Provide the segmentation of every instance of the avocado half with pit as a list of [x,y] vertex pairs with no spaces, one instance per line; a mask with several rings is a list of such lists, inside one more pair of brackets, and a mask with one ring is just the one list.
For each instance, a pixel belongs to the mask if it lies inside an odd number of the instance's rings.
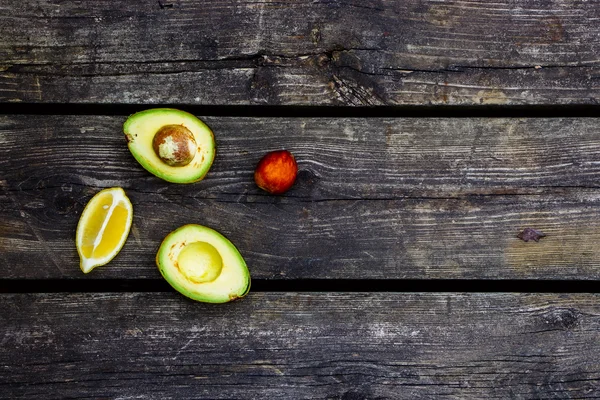
[[199,119],[193,115],[180,110],[167,108],[157,108],[136,113],[130,116],[124,124],[123,129],[127,139],[129,149],[136,160],[148,171],[158,177],[173,183],[191,183],[203,179],[212,165],[215,155],[215,143],[214,136],[210,128]]
[[156,262],[162,275],[172,287],[184,295],[194,300],[212,303],[225,303],[245,296],[250,291],[250,275],[245,262],[238,250],[229,240],[215,230],[201,225],[189,224],[181,227],[172,232],[164,239],[157,253]]

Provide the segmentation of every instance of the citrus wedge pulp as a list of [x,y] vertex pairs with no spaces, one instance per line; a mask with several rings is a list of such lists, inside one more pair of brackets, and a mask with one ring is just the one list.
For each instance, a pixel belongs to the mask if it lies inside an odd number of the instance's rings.
[[133,206],[122,188],[116,187],[100,191],[90,200],[84,209],[79,220],[76,233],[76,245],[80,258],[80,267],[85,274],[97,267],[106,264],[116,256],[123,246],[128,236],[132,224]]

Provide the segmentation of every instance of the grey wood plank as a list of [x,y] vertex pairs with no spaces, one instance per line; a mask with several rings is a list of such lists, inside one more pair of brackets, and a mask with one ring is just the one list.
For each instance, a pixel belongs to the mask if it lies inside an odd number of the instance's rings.
[[[334,278],[359,279],[443,279],[447,278],[490,279],[600,279],[600,194],[598,190],[599,125],[596,119],[300,119],[205,118],[216,134],[218,150],[214,167],[205,180],[189,186],[164,183],[143,170],[129,154],[120,128],[124,118],[81,116],[3,116],[0,128],[0,138],[8,156],[0,159],[0,276],[12,279],[81,278],[73,240],[78,218],[86,202],[102,187],[123,186],[134,204],[134,224],[128,243],[113,263],[94,272],[89,278],[160,278],[153,261],[157,248],[167,233],[185,223],[202,223],[221,231],[239,247],[255,278],[272,279]],[[268,196],[255,187],[252,176],[254,166],[266,151],[285,146],[296,154],[301,170],[298,184],[284,196]],[[538,243],[520,241],[516,236],[525,227],[540,229],[548,235]]]
[[[230,202],[166,194],[156,194],[127,190],[134,205],[134,223],[127,244],[110,264],[93,272],[88,278],[160,278],[154,260],[159,244],[171,230],[188,223],[199,223],[220,231],[236,245],[246,260],[254,278],[269,279],[526,279],[599,279],[600,197],[597,191],[591,193],[580,191],[575,195],[529,196],[497,196],[461,199],[354,200],[314,202],[303,202],[254,199]],[[4,279],[82,278],[74,245],[75,229],[80,212],[92,193],[89,187],[74,187],[67,194],[59,188],[9,194],[3,198],[0,244],[1,256],[0,273]],[[521,241],[516,235],[525,228],[541,229],[547,236],[538,243]],[[56,209],[56,204],[68,204],[65,209]]]
[[28,190],[66,185],[83,185],[92,187],[117,185],[153,192],[226,200],[263,194],[253,183],[253,169],[267,151],[286,148],[296,156],[300,169],[297,185],[284,197],[308,200],[349,199],[392,199],[408,197],[450,198],[467,195],[538,194],[550,189],[576,187],[596,189],[600,178],[600,119],[594,118],[273,118],[201,117],[213,130],[217,145],[217,157],[206,179],[195,185],[174,185],[162,181],[143,170],[130,155],[121,128],[127,117],[0,115],[0,142],[9,156],[0,158],[3,186],[11,189]]
[[547,2],[528,0],[490,2],[478,0],[447,2],[413,0],[403,1],[382,0],[367,2],[294,0],[281,2],[197,0],[170,2],[171,7],[161,7],[159,2],[137,0],[125,2],[107,1],[66,2],[31,0],[4,0],[0,22],[0,102],[156,103],[310,105],[487,104],[597,104],[599,97],[599,29],[600,5],[599,1],[574,2],[566,0]]
[[217,307],[190,302],[175,293],[122,293],[118,294],[1,294],[0,365],[2,369],[0,399],[35,398],[255,399],[272,398],[314,399],[460,399],[553,398],[586,399],[600,397],[600,305],[598,294],[432,294],[364,293],[338,294],[256,293],[238,302]]

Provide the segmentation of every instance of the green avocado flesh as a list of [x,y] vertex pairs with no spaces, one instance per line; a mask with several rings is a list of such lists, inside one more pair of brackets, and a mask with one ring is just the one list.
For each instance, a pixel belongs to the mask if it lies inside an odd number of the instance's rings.
[[157,253],[156,262],[162,275],[172,287],[184,295],[194,300],[212,303],[223,303],[237,299],[246,295],[250,288],[250,275],[244,259],[234,245],[225,237],[211,228],[199,225],[190,224],[182,226],[169,234],[162,243]]
[[[191,183],[201,180],[209,170],[215,157],[215,145],[214,136],[209,127],[193,115],[180,110],[165,108],[157,108],[135,113],[128,118],[124,124],[123,129],[128,141],[128,146],[135,159],[148,171],[158,177],[173,183]],[[153,145],[154,136],[163,127],[168,125],[182,125],[190,131],[193,135],[197,148],[192,160],[186,166],[171,166],[164,162],[155,152]]]

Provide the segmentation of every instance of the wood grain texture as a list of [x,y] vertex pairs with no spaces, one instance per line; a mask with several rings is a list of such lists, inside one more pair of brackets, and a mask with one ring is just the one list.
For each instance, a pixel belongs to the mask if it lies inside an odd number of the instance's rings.
[[598,295],[432,294],[253,294],[238,302],[218,307],[191,302],[175,293],[111,294],[0,295],[3,312],[0,316],[0,364],[2,371],[0,398],[118,398],[271,399],[276,398],[344,400],[355,399],[467,399],[548,398],[590,399],[600,396],[600,363],[597,356],[600,340],[600,299]]
[[490,2],[479,0],[443,2],[428,0],[351,2],[339,0],[239,1],[200,0],[163,2],[149,1],[98,1],[72,2],[29,0],[4,0],[0,20],[0,102],[160,103],[308,105],[343,105],[358,106],[410,104],[595,104],[599,101],[600,2],[509,0]]
[[[247,260],[254,278],[279,279],[325,278],[366,279],[406,278],[531,279],[600,279],[600,194],[598,190],[600,146],[598,119],[301,119],[205,118],[216,134],[218,149],[216,160],[206,179],[194,185],[174,185],[159,180],[142,169],[128,152],[120,127],[125,118],[80,116],[3,116],[0,128],[0,140],[10,156],[0,159],[0,275],[5,278],[81,278],[73,238],[79,216],[86,202],[102,187],[123,186],[134,204],[134,224],[127,244],[113,263],[94,272],[90,278],[159,278],[153,258],[165,234],[185,223],[201,223],[219,230],[235,243]],[[301,171],[297,185],[284,196],[268,196],[253,185],[253,168],[265,151],[284,147],[297,156]],[[538,243],[520,241],[516,235],[526,227],[540,229],[548,235]]]
[[201,117],[213,130],[217,145],[217,157],[206,179],[194,185],[167,184],[143,170],[129,153],[122,127],[127,117],[0,115],[0,142],[9,156],[0,158],[4,188],[26,191],[43,188],[60,188],[63,184],[104,187],[117,185],[158,194],[185,195],[210,199],[245,201],[240,196],[259,196],[263,194],[254,184],[253,171],[261,157],[270,150],[288,149],[296,156],[300,169],[297,184],[280,201],[320,201],[329,200],[423,198],[453,198],[468,195],[532,195],[569,188],[600,189],[600,118],[549,118],[545,119],[483,118],[269,118]]

